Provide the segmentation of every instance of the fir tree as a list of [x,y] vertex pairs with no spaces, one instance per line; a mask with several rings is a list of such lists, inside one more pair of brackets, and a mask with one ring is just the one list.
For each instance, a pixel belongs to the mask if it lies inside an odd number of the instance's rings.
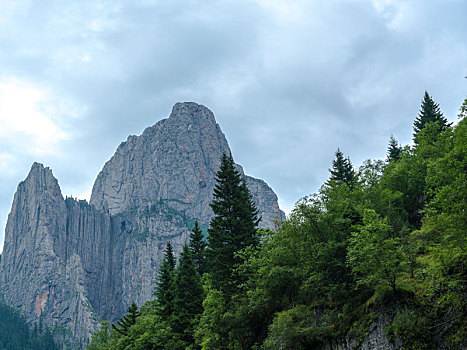
[[193,261],[200,276],[203,274],[205,269],[205,249],[207,244],[204,240],[202,231],[199,227],[198,221],[195,221],[195,225],[190,235],[190,241],[189,245],[193,260]]
[[259,242],[256,230],[259,222],[257,210],[244,179],[236,168],[232,156],[222,155],[220,169],[216,176],[216,184],[211,205],[214,215],[209,228],[207,256],[209,272],[211,273],[213,288],[221,290],[227,298],[231,296],[236,287],[232,271],[235,266],[242,261],[235,253],[249,246],[257,246]]
[[112,328],[121,334],[125,336],[128,335],[129,330],[131,326],[133,326],[136,322],[136,318],[140,316],[140,310],[139,312],[138,307],[134,301],[127,311],[127,314],[119,320],[117,321],[117,325],[112,324]]
[[172,318],[172,330],[179,336],[175,336],[187,345],[194,343],[193,331],[196,322],[197,316],[201,314],[203,310],[202,306],[204,294],[200,276],[196,271],[196,267],[193,261],[190,249],[186,243],[181,254],[176,271],[174,282],[175,288],[174,302]]
[[173,281],[176,261],[173,252],[172,244],[168,241],[166,251],[159,270],[156,285],[156,289],[154,293],[156,300],[156,308],[159,315],[164,316],[170,316],[173,310],[173,306],[174,290]]
[[397,140],[395,139],[393,135],[391,135],[389,142],[387,158],[387,162],[400,160],[399,159],[402,151],[402,149],[398,144]]
[[438,104],[434,102],[434,101],[426,90],[425,93],[418,116],[415,120],[413,125],[414,133],[414,140],[417,144],[416,136],[425,126],[428,122],[438,122],[439,132],[440,132],[446,129],[450,124],[444,116],[440,109]]
[[339,147],[335,153],[336,159],[332,163],[332,169],[329,169],[331,175],[327,185],[332,181],[339,183],[341,182],[345,183],[352,188],[354,184],[356,176],[350,158],[345,158]]

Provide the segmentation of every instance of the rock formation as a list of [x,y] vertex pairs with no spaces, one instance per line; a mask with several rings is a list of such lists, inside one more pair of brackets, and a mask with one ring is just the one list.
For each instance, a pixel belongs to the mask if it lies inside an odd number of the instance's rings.
[[[180,251],[196,219],[206,229],[213,214],[209,206],[215,182],[214,177],[219,167],[221,154],[231,152],[227,142],[210,109],[194,103],[177,103],[169,117],[148,128],[139,136],[131,136],[119,146],[113,157],[107,162],[95,181],[90,203],[69,198],[64,199],[51,170],[37,163],[33,165],[27,178],[19,184],[6,227],[4,249],[0,266],[0,290],[11,305],[23,309],[30,325],[41,319],[44,325],[71,331],[71,336],[63,338],[87,342],[101,319],[113,321],[121,317],[132,300],[140,304],[152,298],[155,275],[166,244],[170,239],[176,251]],[[246,180],[262,217],[261,227],[273,227],[274,218],[283,219],[284,215],[278,207],[276,195],[264,181],[246,176]]]

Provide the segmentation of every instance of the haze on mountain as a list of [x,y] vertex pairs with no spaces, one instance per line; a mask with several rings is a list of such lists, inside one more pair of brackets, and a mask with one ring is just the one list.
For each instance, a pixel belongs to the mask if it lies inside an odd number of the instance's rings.
[[412,122],[417,115],[420,101],[426,89],[448,117],[457,115],[458,104],[466,94],[466,75],[467,49],[465,43],[467,5],[465,1],[412,1],[394,0],[342,1],[183,1],[90,1],[42,2],[8,0],[0,2],[0,218],[1,237],[17,183],[23,180],[34,160],[46,164],[53,169],[65,194],[89,198],[94,177],[114,151],[114,147],[129,134],[141,134],[144,128],[169,115],[171,106],[178,101],[196,101],[212,109],[227,135],[237,161],[246,167],[251,175],[265,179],[277,191],[282,208],[289,211],[297,199],[315,191],[327,178],[327,170],[337,146],[358,165],[366,158],[380,157],[386,147],[387,138],[392,134],[403,144],[410,143]]

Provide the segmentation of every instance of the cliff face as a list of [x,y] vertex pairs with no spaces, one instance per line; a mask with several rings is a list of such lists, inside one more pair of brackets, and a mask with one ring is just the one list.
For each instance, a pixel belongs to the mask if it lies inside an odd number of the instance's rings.
[[77,339],[86,338],[89,330],[96,327],[98,320],[93,310],[86,290],[88,281],[91,277],[85,268],[99,260],[92,252],[82,254],[84,250],[94,249],[92,245],[85,245],[86,235],[99,235],[98,229],[91,233],[85,226],[75,229],[68,223],[79,216],[83,222],[91,220],[97,223],[96,216],[101,216],[95,210],[70,212],[62,195],[57,181],[49,168],[45,168],[40,164],[34,163],[27,178],[19,184],[8,219],[6,227],[3,257],[0,266],[0,287],[7,300],[12,306],[23,309],[27,320],[31,324],[40,320],[49,327],[62,326],[70,329]]
[[[119,146],[114,156],[107,162],[97,178],[91,195],[90,204],[102,211],[108,210],[112,214],[120,213],[150,203],[166,201],[168,205],[207,226],[212,215],[210,204],[215,183],[214,178],[220,164],[220,159],[223,153],[230,154],[230,149],[226,139],[210,110],[204,106],[193,103],[176,103],[170,117],[145,130],[141,136],[131,136]],[[283,220],[283,214],[278,208],[277,197],[264,181],[247,177],[247,182],[258,205],[263,214],[263,226],[270,226],[276,216]],[[244,169],[238,166],[242,174]]]
[[[70,198],[64,199],[51,170],[35,163],[25,181],[19,184],[6,227],[4,250],[0,267],[0,290],[12,306],[22,308],[31,324],[41,319],[46,326],[60,326],[70,330],[74,337],[86,341],[101,319],[114,320],[120,317],[133,300],[140,304],[152,298],[155,275],[167,243],[171,240],[176,252],[180,251],[196,219],[206,228],[212,216],[210,204],[215,183],[214,178],[219,166],[221,155],[230,151],[227,141],[210,110],[194,103],[177,103],[169,117],[146,129],[141,136],[131,136],[119,146],[115,154],[105,165],[94,183],[90,204]],[[274,218],[284,219],[284,215],[278,207],[276,196],[266,182],[246,176],[246,180],[262,217],[261,227],[273,227]]]

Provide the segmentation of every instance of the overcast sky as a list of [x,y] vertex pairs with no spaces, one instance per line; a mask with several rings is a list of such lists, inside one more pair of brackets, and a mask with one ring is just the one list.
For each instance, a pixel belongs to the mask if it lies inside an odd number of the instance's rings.
[[174,103],[181,101],[194,101],[211,108],[230,144],[234,158],[250,175],[264,179],[278,194],[281,207],[288,213],[299,198],[315,192],[328,176],[328,169],[338,146],[358,166],[367,158],[384,158],[391,133],[404,145],[411,142],[413,122],[426,89],[450,121],[456,120],[459,108],[467,94],[467,5],[465,0],[414,1],[404,0],[304,1],[282,0],[160,0],[152,1],[104,0],[54,1],[0,0],[0,215],[0,242],[17,184],[26,177],[33,161],[39,161],[50,167],[59,181],[63,194],[81,198],[88,197],[95,177],[121,141],[168,116]]

